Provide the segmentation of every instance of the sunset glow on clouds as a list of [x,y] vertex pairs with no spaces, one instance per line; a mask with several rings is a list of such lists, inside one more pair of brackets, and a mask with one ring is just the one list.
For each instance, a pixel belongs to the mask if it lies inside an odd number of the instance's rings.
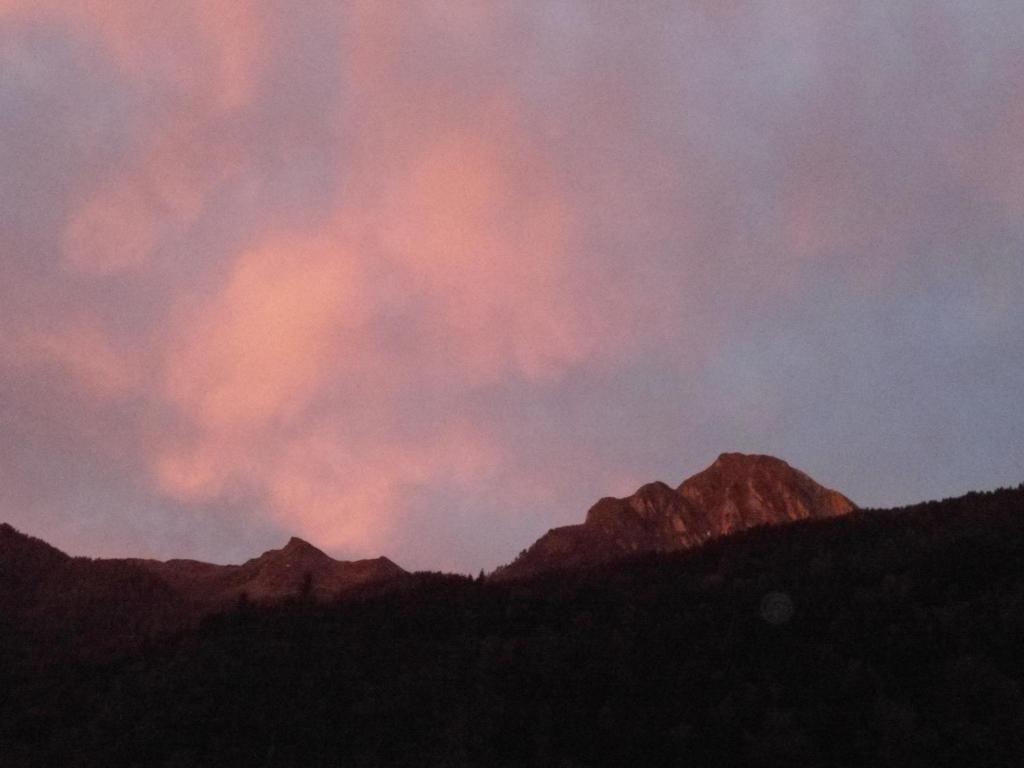
[[553,525],[581,520],[591,501],[657,478],[676,483],[727,450],[776,453],[862,504],[899,503],[1024,480],[1024,308],[1024,9],[1007,2],[809,3],[685,2],[638,7],[628,3],[241,3],[0,0],[0,427],[0,518],[75,553],[239,560],[299,534],[340,557],[386,554],[407,567],[492,569]]

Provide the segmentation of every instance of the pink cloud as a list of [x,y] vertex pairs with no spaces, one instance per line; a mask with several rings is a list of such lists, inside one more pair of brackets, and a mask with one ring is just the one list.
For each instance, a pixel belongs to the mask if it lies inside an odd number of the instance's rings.
[[359,265],[343,244],[323,235],[296,238],[275,238],[238,257],[222,290],[194,312],[187,306],[183,310],[181,339],[169,351],[167,366],[167,391],[170,399],[199,424],[208,429],[245,429],[264,425],[302,408],[315,393],[335,354],[344,354],[346,336],[357,333],[368,312]]
[[582,291],[589,279],[576,269],[573,211],[546,180],[544,163],[518,133],[514,118],[499,105],[493,114],[480,114],[472,133],[456,125],[419,146],[415,158],[396,176],[381,209],[359,212],[376,223],[387,221],[392,224],[379,228],[378,242],[382,255],[403,270],[412,289],[426,294],[427,309],[444,339],[439,340],[460,375],[483,382],[509,373],[532,379],[551,378],[588,356],[601,329],[591,315]]

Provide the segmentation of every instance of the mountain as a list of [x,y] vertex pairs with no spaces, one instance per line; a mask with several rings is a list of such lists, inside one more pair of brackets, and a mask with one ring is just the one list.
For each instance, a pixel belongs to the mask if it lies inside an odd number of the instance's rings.
[[192,560],[172,560],[168,561],[134,560],[139,566],[160,577],[179,591],[212,605],[221,605],[233,602],[243,595],[255,602],[275,601],[306,592],[319,599],[330,599],[360,585],[390,579],[407,573],[403,569],[385,557],[354,561],[337,561],[304,540],[294,537],[282,548],[268,551],[240,565],[219,566]]
[[[299,537],[240,565],[217,565],[193,560],[95,559],[70,557],[40,540],[21,534],[7,524],[0,526],[0,607],[21,625],[45,629],[74,625],[104,637],[135,637],[162,628],[180,626],[245,599],[256,603],[275,602],[301,595],[324,602],[367,585],[385,583],[407,573],[387,558],[339,562]],[[516,579],[555,570],[589,566],[643,553],[671,551],[695,547],[717,537],[758,526],[843,515],[857,508],[850,500],[774,457],[725,453],[708,468],[673,488],[659,481],[643,486],[627,499],[603,498],[590,509],[583,524],[552,529],[510,564],[491,574],[494,580]]]
[[197,619],[232,605],[244,598],[253,603],[276,603],[299,595],[326,602],[361,587],[384,582],[406,574],[404,570],[386,558],[339,562],[301,539],[292,538],[283,548],[266,552],[240,565],[218,565],[191,560],[99,559],[73,557],[4,523],[0,527],[0,622],[29,634],[50,645],[101,653],[134,644],[140,640],[192,625]]
[[0,583],[6,583],[10,580],[30,579],[41,573],[59,566],[69,559],[67,555],[44,541],[21,533],[6,522],[0,525]]
[[591,565],[645,552],[668,551],[690,548],[720,536],[758,526],[837,516],[851,512],[857,507],[843,495],[820,485],[807,475],[774,456],[723,453],[710,467],[686,480],[675,489],[661,482],[646,484],[628,498],[603,498],[589,509],[584,523],[552,529],[510,564],[495,571],[491,578],[502,579],[522,578],[550,570]]
[[72,557],[36,538],[23,534],[3,523],[0,527],[0,622],[37,638],[40,642],[35,644],[41,651],[47,646],[102,653],[179,626],[193,615],[187,598],[157,576],[126,561]]

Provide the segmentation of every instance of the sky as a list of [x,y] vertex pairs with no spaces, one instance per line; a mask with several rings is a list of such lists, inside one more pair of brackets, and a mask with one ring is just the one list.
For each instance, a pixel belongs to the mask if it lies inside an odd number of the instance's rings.
[[242,561],[298,535],[341,559],[386,555],[407,568],[474,572],[507,562],[550,527],[581,521],[592,502],[657,479],[676,485],[727,451],[774,454],[865,506],[890,506],[1024,482],[1024,6],[1017,0],[750,0],[372,1],[0,0],[0,519],[74,554]]

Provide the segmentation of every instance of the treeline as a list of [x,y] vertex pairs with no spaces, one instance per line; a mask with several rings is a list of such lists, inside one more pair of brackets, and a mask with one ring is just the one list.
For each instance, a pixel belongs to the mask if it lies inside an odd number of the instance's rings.
[[[863,511],[841,518],[749,531],[690,552],[650,556],[586,571],[569,571],[509,585],[443,574],[420,574],[330,606],[299,598],[273,609],[247,604],[204,621],[198,629],[146,644],[113,660],[87,661],[65,655],[29,662],[31,635],[0,622],[0,753],[3,766],[627,766],[1024,766],[1024,490],[1023,486],[889,511]],[[789,620],[762,616],[762,599],[771,592],[788,595],[794,610]]]

